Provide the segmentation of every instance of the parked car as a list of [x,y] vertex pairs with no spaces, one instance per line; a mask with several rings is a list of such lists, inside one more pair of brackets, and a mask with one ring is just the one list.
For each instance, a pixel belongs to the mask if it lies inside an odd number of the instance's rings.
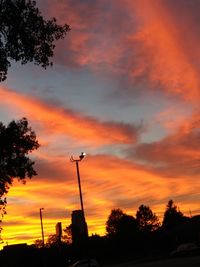
[[96,259],[83,259],[81,260],[80,260],[76,262],[72,265],[70,266],[73,267],[99,267],[99,264]]
[[175,250],[170,253],[170,256],[178,256],[189,255],[193,255],[197,253],[200,253],[200,247],[193,243],[186,243],[179,245]]

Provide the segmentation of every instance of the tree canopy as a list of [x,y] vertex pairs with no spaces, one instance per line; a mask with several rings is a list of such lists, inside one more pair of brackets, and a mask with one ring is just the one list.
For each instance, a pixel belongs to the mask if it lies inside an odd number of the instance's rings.
[[136,219],[132,216],[128,215],[118,208],[119,209],[115,209],[111,210],[111,212],[106,223],[106,231],[108,236],[111,237],[117,237],[121,238],[125,237],[131,237],[135,234],[137,230],[137,226]]
[[40,65],[45,68],[50,65],[53,65],[50,59],[53,55],[53,51],[55,47],[54,41],[64,37],[70,29],[69,25],[66,24],[62,26],[58,25],[55,18],[48,20],[44,20],[39,10],[36,6],[36,2],[29,0],[1,0],[0,3],[0,81],[4,81],[7,76],[8,69],[11,65],[11,60],[17,61],[21,61],[22,65],[28,62],[33,62],[37,65]]
[[183,222],[187,220],[188,218],[183,215],[183,214],[174,203],[173,200],[169,200],[168,204],[167,204],[163,219],[162,228],[165,229],[170,229],[181,224]]
[[31,152],[39,147],[39,144],[36,138],[36,134],[28,124],[27,118],[22,118],[21,120],[15,121],[10,122],[7,127],[0,122],[0,198],[7,193],[10,185],[12,185],[14,177],[20,180],[24,181],[27,177],[31,178],[33,176],[37,174],[33,167],[34,163],[28,156],[28,153]]
[[115,236],[117,234],[118,230],[119,223],[121,219],[122,219],[125,214],[120,208],[115,209],[111,210],[111,212],[106,223],[106,231],[108,236]]
[[139,229],[142,231],[147,232],[151,232],[159,228],[160,225],[159,220],[155,213],[153,213],[149,206],[141,205],[138,210],[136,214],[136,218],[138,225]]
[[132,238],[135,236],[138,230],[136,219],[132,216],[127,214],[123,214],[125,215],[120,219],[118,229],[118,233],[119,237],[123,237],[127,238],[127,237],[131,239]]

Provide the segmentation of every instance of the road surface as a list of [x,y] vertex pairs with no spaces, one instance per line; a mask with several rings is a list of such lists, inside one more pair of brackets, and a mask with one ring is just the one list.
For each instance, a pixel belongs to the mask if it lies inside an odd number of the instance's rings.
[[138,263],[132,262],[126,263],[122,263],[118,265],[117,264],[112,266],[113,267],[200,267],[200,255],[196,256],[190,257],[172,258],[171,258],[163,260],[154,261],[146,262],[142,262]]

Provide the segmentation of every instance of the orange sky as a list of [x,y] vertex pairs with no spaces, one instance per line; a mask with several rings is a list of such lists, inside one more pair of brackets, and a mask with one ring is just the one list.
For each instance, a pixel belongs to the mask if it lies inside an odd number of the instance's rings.
[[69,23],[72,29],[67,38],[58,42],[54,60],[54,67],[45,71],[31,65],[23,66],[13,64],[7,79],[0,87],[0,99],[1,119],[5,124],[12,120],[27,117],[38,138],[41,147],[31,154],[38,174],[24,185],[16,181],[8,194],[7,214],[4,218],[2,235],[4,242],[9,244],[25,242],[32,243],[41,236],[39,209],[44,207],[43,216],[45,237],[55,233],[55,224],[61,220],[64,228],[70,224],[71,211],[80,207],[75,165],[69,161],[71,155],[78,157],[83,150],[88,154],[80,164],[80,169],[85,210],[89,233],[105,234],[105,223],[112,208],[120,208],[134,217],[138,207],[142,204],[149,205],[161,220],[169,198],[173,199],[185,216],[199,214],[200,188],[200,141],[199,81],[199,64],[200,50],[198,46],[199,40],[199,4],[196,0],[187,1],[157,0],[153,1],[143,0],[108,0],[80,1],[38,0],[37,3],[46,17],[55,16],[60,23]]

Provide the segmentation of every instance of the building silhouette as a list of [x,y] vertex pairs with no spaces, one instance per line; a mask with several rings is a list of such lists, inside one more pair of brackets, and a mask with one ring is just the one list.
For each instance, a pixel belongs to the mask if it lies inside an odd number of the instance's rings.
[[71,219],[72,223],[72,242],[75,243],[84,241],[88,236],[88,228],[85,219],[83,215],[82,210],[76,210],[72,211]]
[[62,232],[62,223],[60,222],[59,221],[56,225],[56,235],[58,239],[59,242],[61,242]]

